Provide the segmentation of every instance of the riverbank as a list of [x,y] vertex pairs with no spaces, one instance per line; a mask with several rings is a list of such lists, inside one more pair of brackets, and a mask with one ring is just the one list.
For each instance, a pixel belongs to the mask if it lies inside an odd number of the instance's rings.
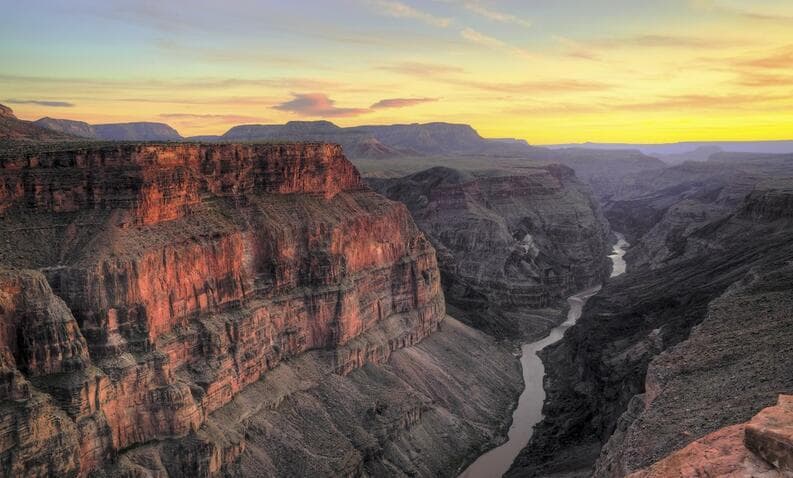
[[[528,444],[534,425],[542,419],[542,408],[545,397],[543,382],[545,373],[544,366],[537,353],[544,348],[561,339],[566,331],[580,318],[584,305],[589,298],[597,293],[600,287],[596,287],[575,294],[567,299],[569,306],[566,321],[552,330],[548,336],[540,340],[522,345],[521,362],[525,387],[519,399],[508,434],[508,440],[501,445],[483,454],[459,475],[460,478],[484,478],[501,477],[510,467],[520,451]],[[618,240],[609,256],[613,263],[613,270],[611,278],[625,272],[625,263],[623,257],[628,244],[622,235],[617,234]]]

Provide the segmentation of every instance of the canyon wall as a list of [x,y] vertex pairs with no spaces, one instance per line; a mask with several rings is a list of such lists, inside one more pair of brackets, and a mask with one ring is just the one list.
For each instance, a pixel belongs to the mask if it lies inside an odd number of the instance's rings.
[[[83,148],[38,148],[0,152],[0,265],[0,357],[2,372],[0,411],[0,466],[5,474],[19,476],[82,476],[114,469],[123,476],[149,476],[143,470],[165,470],[173,476],[233,474],[269,453],[267,469],[277,474],[293,471],[298,454],[277,460],[269,443],[277,416],[308,433],[322,433],[305,410],[346,410],[345,394],[358,387],[350,414],[333,418],[338,426],[355,426],[378,438],[354,439],[345,450],[351,462],[319,470],[331,474],[394,465],[399,450],[421,457],[432,452],[411,449],[405,434],[434,430],[422,443],[435,444],[445,426],[462,426],[469,431],[452,442],[456,448],[443,463],[427,463],[420,474],[451,473],[472,450],[497,437],[517,390],[468,407],[442,401],[465,395],[464,379],[438,378],[417,369],[436,366],[443,375],[455,367],[477,368],[469,380],[491,381],[502,390],[516,388],[521,376],[514,360],[484,337],[454,322],[433,341],[391,358],[395,351],[418,343],[440,327],[445,308],[434,248],[414,224],[406,208],[367,189],[338,146],[315,144],[253,145],[114,145]],[[457,357],[453,364],[435,362],[450,335],[469,342],[485,358]],[[412,392],[414,399],[387,402],[371,410],[370,389],[379,385],[398,394]],[[282,440],[300,440],[309,456],[329,443],[283,435]],[[436,380],[452,380],[441,393],[430,385]],[[489,424],[476,430],[467,419]]]
[[[549,475],[619,477],[645,469],[674,452],[693,446],[663,466],[677,465],[716,442],[733,443],[744,431],[728,428],[746,422],[760,410],[775,403],[779,393],[793,392],[793,377],[786,366],[790,359],[791,261],[793,257],[793,227],[787,205],[793,193],[793,163],[788,155],[757,161],[682,165],[662,174],[648,175],[641,181],[658,186],[627,194],[616,208],[607,203],[607,213],[630,227],[637,243],[630,253],[628,273],[610,281],[586,306],[580,322],[569,330],[564,339],[541,353],[546,366],[544,419],[537,427],[529,445],[516,460],[508,476],[542,476]],[[644,224],[650,210],[657,211],[656,223]],[[698,469],[695,462],[686,470]]]
[[543,336],[564,316],[558,312],[565,296],[600,283],[608,275],[611,262],[607,258],[610,230],[588,187],[577,180],[570,168],[558,165],[542,167],[525,167],[518,171],[463,171],[438,167],[397,179],[368,179],[374,188],[391,198],[405,203],[421,229],[426,233],[437,250],[447,302],[454,316],[497,337],[529,341]]

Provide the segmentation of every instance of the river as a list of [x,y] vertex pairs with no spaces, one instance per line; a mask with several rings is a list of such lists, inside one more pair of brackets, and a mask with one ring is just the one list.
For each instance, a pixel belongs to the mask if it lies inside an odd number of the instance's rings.
[[[589,298],[597,293],[600,288],[599,286],[571,295],[567,300],[570,307],[565,322],[553,329],[547,337],[541,340],[523,345],[521,360],[525,388],[519,399],[518,405],[513,414],[513,421],[508,433],[508,440],[502,445],[483,454],[462,473],[459,478],[499,478],[508,470],[520,451],[528,444],[534,425],[542,419],[542,407],[545,397],[545,392],[543,388],[544,366],[537,354],[543,348],[561,339],[568,328],[572,326],[581,315],[583,306]],[[621,234],[617,233],[618,240],[609,256],[613,263],[612,278],[625,272],[626,266],[624,259],[625,250],[629,245]]]

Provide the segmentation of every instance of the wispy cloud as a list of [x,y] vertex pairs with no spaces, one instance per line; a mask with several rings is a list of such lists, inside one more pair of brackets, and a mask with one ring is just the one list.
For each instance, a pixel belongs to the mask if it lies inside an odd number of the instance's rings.
[[293,99],[272,107],[275,109],[295,113],[302,116],[317,117],[351,117],[360,115],[371,111],[365,108],[340,108],[335,106],[335,101],[331,99],[326,95],[322,93],[311,93],[301,94],[293,93]]
[[546,92],[554,92],[558,93],[571,92],[602,91],[610,89],[614,86],[607,83],[566,78],[518,82],[492,82],[459,78],[444,78],[439,81],[450,84],[491,92],[495,92],[511,94],[526,94]]
[[467,27],[460,31],[461,37],[470,42],[488,48],[498,50],[506,50],[518,56],[526,58],[531,58],[532,56],[528,51],[511,45],[503,41],[471,28]]
[[397,108],[408,107],[426,103],[434,102],[438,101],[438,98],[393,98],[389,99],[383,99],[373,104],[370,108],[374,109],[391,108]]
[[437,16],[422,10],[420,10],[400,1],[394,0],[361,0],[366,4],[379,13],[396,18],[403,18],[414,19],[436,27],[445,28],[451,24],[451,19]]
[[739,17],[746,19],[766,22],[789,23],[793,23],[793,13],[790,9],[770,8],[764,5],[753,5],[749,7],[742,5],[738,6],[733,2],[729,2],[721,0],[690,0],[690,4],[694,9],[718,12]]
[[789,95],[762,94],[743,94],[721,95],[692,94],[688,95],[663,96],[650,101],[644,102],[618,104],[609,106],[613,109],[636,111],[656,111],[661,109],[666,110],[679,110],[683,109],[700,111],[705,110],[742,109],[748,107],[752,109],[760,108],[762,104],[784,100],[790,100]]
[[41,100],[23,99],[19,99],[11,98],[3,100],[5,103],[14,104],[32,104],[41,106],[56,107],[74,107],[75,104],[69,102],[61,101]]
[[793,68],[793,45],[788,45],[765,54],[751,58],[740,59],[735,62],[736,65],[746,67],[769,69],[788,69]]
[[786,87],[793,86],[793,75],[778,75],[758,74],[746,72],[741,74],[737,82],[739,85],[757,88],[778,87]]
[[257,121],[261,118],[246,115],[228,114],[203,114],[181,113],[163,113],[158,116],[168,120],[205,120],[221,122],[242,122]]
[[656,49],[705,50],[720,50],[734,46],[745,46],[746,42],[724,37],[713,37],[660,34],[641,34],[639,35],[625,36],[606,38],[596,38],[585,43],[561,36],[553,36],[554,40],[567,50],[566,54],[571,57],[599,61],[612,50],[632,48],[641,49]]
[[465,9],[475,14],[493,21],[508,24],[512,24],[527,28],[533,25],[531,21],[517,16],[513,14],[494,9],[484,5],[479,0],[438,0],[443,3],[460,5]]
[[517,94],[522,94],[538,92],[570,92],[603,91],[611,89],[615,85],[593,80],[581,80],[573,78],[546,79],[520,82],[488,81],[468,78],[465,74],[465,70],[453,66],[419,63],[398,63],[391,65],[380,66],[381,69],[438,83],[494,93]]
[[427,76],[464,73],[464,69],[454,66],[439,64],[416,62],[401,62],[401,63],[379,66],[378,69],[410,76],[424,77]]

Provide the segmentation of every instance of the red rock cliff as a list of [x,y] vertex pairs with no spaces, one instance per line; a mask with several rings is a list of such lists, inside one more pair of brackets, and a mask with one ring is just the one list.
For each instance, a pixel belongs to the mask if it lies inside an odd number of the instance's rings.
[[[93,148],[0,155],[0,215],[4,241],[0,241],[0,373],[0,465],[5,474],[23,476],[84,476],[115,461],[122,450],[158,439],[186,436],[199,429],[210,414],[283,360],[312,349],[328,349],[338,373],[346,373],[369,361],[382,362],[395,349],[417,342],[436,329],[445,312],[434,249],[416,227],[405,208],[363,187],[359,175],[337,146],[314,144],[270,145],[119,145]],[[214,472],[238,455],[245,443],[237,442],[220,449],[216,443],[205,446],[197,460],[213,464],[204,473]],[[378,332],[386,340],[369,342],[362,336]]]

